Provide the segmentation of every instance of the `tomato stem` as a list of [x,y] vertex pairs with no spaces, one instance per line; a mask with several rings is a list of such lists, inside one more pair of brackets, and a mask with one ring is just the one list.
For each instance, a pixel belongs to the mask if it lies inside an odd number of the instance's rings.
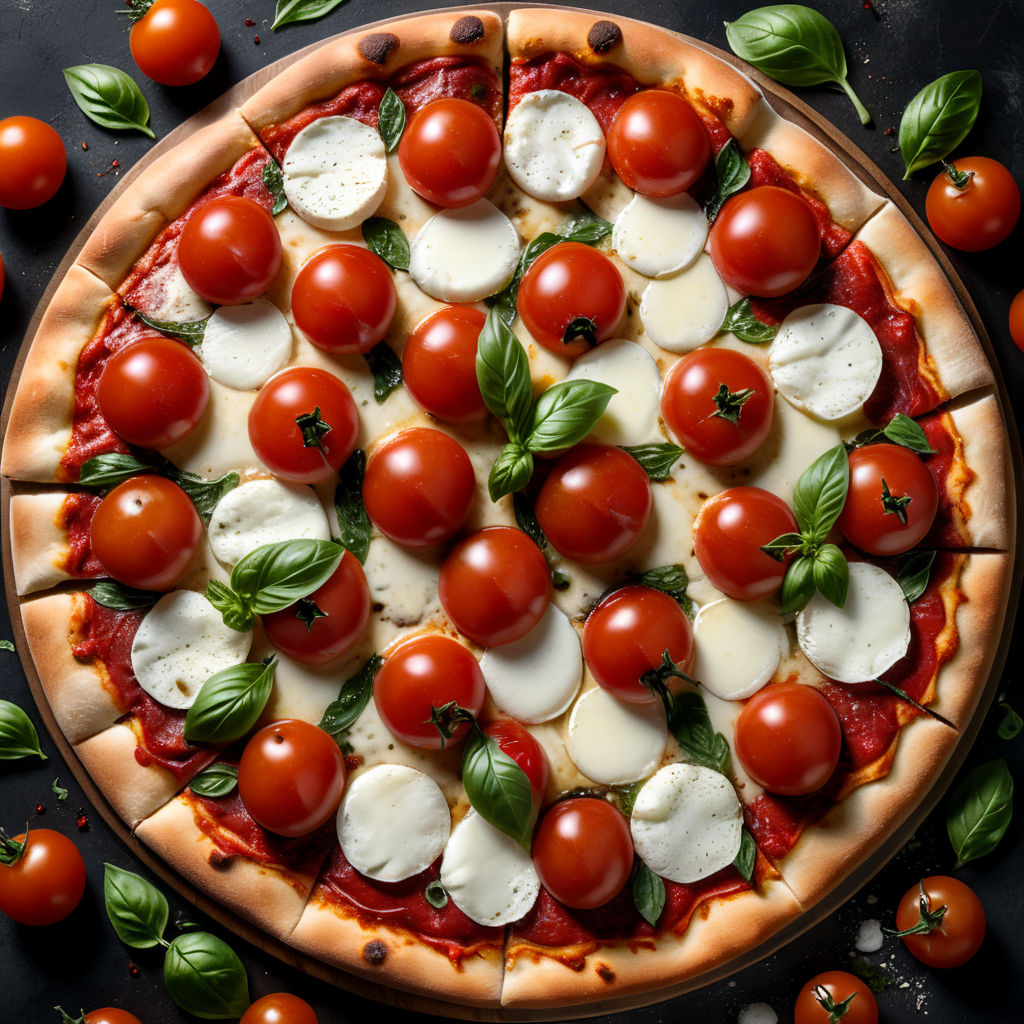
[[974,171],[961,171],[952,164],[944,160],[942,164],[946,172],[952,183],[958,190],[963,191],[968,187],[974,175]]
[[919,884],[919,907],[920,915],[918,921],[910,927],[900,931],[883,928],[883,932],[890,936],[900,938],[908,935],[917,934],[927,935],[940,926],[948,907],[943,905],[933,911],[930,906],[930,901],[923,887],[923,879]]

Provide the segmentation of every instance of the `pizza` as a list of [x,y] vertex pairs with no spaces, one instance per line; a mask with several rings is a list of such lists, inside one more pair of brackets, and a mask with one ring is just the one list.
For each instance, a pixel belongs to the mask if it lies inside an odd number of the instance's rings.
[[294,62],[219,121],[197,131],[127,181],[58,286],[27,352],[4,441],[12,562],[29,655],[56,723],[113,810],[173,871],[247,921],[316,961],[372,982],[459,1005],[540,1008],[601,1002],[605,1009],[674,994],[769,942],[867,861],[927,794],[981,698],[1003,625],[1015,530],[1006,431],[986,356],[948,281],[907,219],[817,140],[775,112],[752,80],[703,46],[641,22],[555,9],[434,13],[341,35]]

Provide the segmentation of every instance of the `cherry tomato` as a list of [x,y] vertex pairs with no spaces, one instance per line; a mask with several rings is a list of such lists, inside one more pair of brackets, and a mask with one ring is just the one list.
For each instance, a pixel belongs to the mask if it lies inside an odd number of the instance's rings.
[[64,180],[67,160],[65,147],[59,134],[48,124],[35,118],[26,116],[13,116],[0,120],[0,207],[19,210],[35,208],[52,198]]
[[563,800],[549,808],[538,826],[532,846],[532,856],[540,881],[556,900],[574,909],[592,909],[602,906],[619,893],[628,880],[632,869],[634,853],[632,838],[626,818],[615,806],[603,799],[582,797]]
[[132,587],[149,590],[170,590],[186,569],[202,537],[202,523],[191,500],[178,485],[163,477],[147,474],[131,478],[110,491],[96,508],[90,527],[91,550],[107,574],[120,582]]
[[440,733],[431,720],[432,711],[452,702],[475,715],[479,715],[486,695],[485,681],[477,660],[467,648],[449,637],[439,634],[420,634],[402,642],[389,653],[374,680],[373,693],[378,713],[391,733],[404,743],[420,748],[437,749],[460,740],[469,729],[469,723],[463,721],[454,727],[451,740],[443,741]]
[[734,742],[737,756],[744,769],[756,783],[770,792],[785,796],[805,795],[819,790],[829,779],[837,765],[842,743],[841,727],[836,713],[823,695],[808,685],[790,682],[780,682],[763,688],[747,701],[736,721]]
[[323,350],[337,354],[367,353],[382,340],[392,322],[397,302],[394,280],[386,264],[370,250],[353,244],[335,244],[317,250],[300,268],[293,286],[291,300],[295,322],[312,343]]
[[216,20],[207,8],[196,0],[156,0],[144,15],[132,25],[129,40],[132,56],[141,72],[155,82],[168,86],[190,85],[202,79],[211,69],[220,50],[221,38]]
[[270,832],[287,837],[302,836],[314,831],[332,817],[341,801],[346,781],[344,756],[334,738],[316,726],[298,719],[284,719],[260,729],[247,743],[239,764],[238,779],[239,797],[254,821]]
[[587,564],[598,564],[614,560],[631,549],[646,528],[653,505],[650,481],[645,470],[629,454],[612,446],[583,444],[572,449],[560,458],[542,486],[535,505],[537,519],[552,546],[565,557]]
[[984,157],[958,159],[952,162],[957,171],[970,174],[970,179],[963,188],[958,188],[946,169],[932,182],[926,197],[926,215],[931,228],[941,241],[958,250],[973,252],[989,249],[1004,240],[1014,228],[1019,218],[1021,203],[1020,191],[1010,172],[1000,162]]
[[192,432],[204,416],[209,396],[209,379],[199,359],[183,344],[163,337],[154,336],[141,339],[120,349],[109,358],[98,384],[97,398],[102,415],[112,429],[128,443],[148,448],[166,449]]
[[87,1012],[82,1019],[84,1024],[142,1024],[136,1016],[126,1011],[113,1007],[108,1007]]
[[[909,889],[900,902],[896,916],[897,930],[904,931],[918,925],[923,920],[928,923],[929,914],[940,918],[932,931],[901,936],[909,951],[919,960],[931,967],[950,968],[964,964],[978,952],[986,933],[986,917],[980,901],[975,893],[958,879],[947,876],[931,876],[923,879],[920,884]],[[922,911],[922,891],[925,907]],[[942,907],[947,909],[939,916]]]
[[248,422],[249,439],[260,461],[275,475],[292,482],[313,483],[326,479],[345,462],[354,449],[358,430],[358,412],[347,386],[329,371],[313,367],[292,367],[282,371],[270,379],[258,393],[249,413]]
[[[799,993],[794,1009],[795,1024],[829,1024],[841,1018],[842,1024],[878,1024],[878,1012],[876,999],[866,984],[854,975],[841,971],[829,971],[816,976],[806,983]],[[852,995],[847,1011],[840,1018],[836,1017],[828,1007],[837,1007]]]
[[409,119],[398,148],[400,167],[410,187],[427,200],[443,207],[456,208],[468,206],[482,197],[494,181],[501,159],[501,141],[493,119],[479,106],[464,99],[444,98],[427,103]]
[[637,703],[651,703],[657,699],[651,689],[640,682],[642,675],[661,666],[666,649],[675,664],[684,671],[688,670],[693,652],[693,633],[689,620],[676,601],[668,595],[645,586],[637,585],[620,589],[601,602],[588,618],[583,629],[582,644],[585,661],[596,681],[621,700]]
[[617,269],[607,256],[590,246],[576,242],[562,242],[551,247],[535,259],[521,281],[517,299],[518,311],[529,332],[540,344],[560,355],[575,358],[614,334],[625,312],[626,300],[625,286]]
[[288,993],[275,993],[263,997],[252,1003],[238,1024],[318,1024],[318,1019],[312,1007],[302,999]]
[[660,409],[664,420],[690,454],[701,462],[718,466],[732,465],[750,456],[765,440],[773,423],[774,387],[766,371],[749,357],[742,353],[726,349],[705,348],[692,352],[678,361],[665,378]]
[[607,134],[608,156],[614,170],[627,186],[642,195],[655,198],[672,196],[689,189],[702,174],[711,156],[710,141],[701,121],[688,102],[676,93],[655,89],[649,89],[634,94],[624,101]]
[[303,600],[284,609],[261,617],[264,629],[272,645],[292,659],[304,664],[323,664],[347,654],[362,637],[369,622],[371,607],[370,591],[360,563],[350,551],[346,551],[339,566],[327,582]]
[[25,843],[24,851],[14,865],[0,865],[0,911],[21,924],[37,926],[53,924],[64,919],[78,906],[85,888],[86,872],[82,856],[75,844],[60,832],[37,828],[29,830],[27,842],[24,834],[14,836],[14,844]]
[[486,735],[495,739],[500,749],[515,761],[527,776],[530,782],[535,810],[539,808],[547,787],[550,769],[547,757],[542,746],[520,723],[512,719],[497,719],[489,724],[484,730]]
[[774,297],[791,292],[811,274],[821,253],[821,240],[817,223],[809,205],[801,196],[777,186],[761,186],[733,196],[726,201],[710,231],[710,255],[717,271],[726,282],[741,292],[757,296]]
[[729,489],[705,501],[697,515],[693,528],[694,551],[702,570],[713,585],[728,596],[738,600],[752,601],[778,592],[790,558],[780,563],[759,549],[782,534],[799,531],[795,517],[783,498],[757,487],[742,486]]
[[441,566],[438,587],[440,601],[446,613],[461,633],[481,646],[497,646],[518,640],[531,631],[541,619],[550,601],[550,573],[543,555],[535,543],[522,531],[509,527],[491,527],[473,534],[459,543]]
[[469,456],[456,440],[439,430],[419,427],[405,430],[387,440],[373,452],[367,464],[363,485],[363,499],[369,517],[385,535],[401,545],[420,547],[441,543],[452,537],[466,519],[471,507],[476,487],[475,473]]
[[246,303],[264,294],[275,281],[282,264],[283,252],[280,235],[269,212],[253,200],[243,196],[222,196],[206,202],[190,215],[181,232],[178,249],[179,266],[189,286],[204,299],[216,305]]
[[476,373],[476,358],[479,336],[486,319],[483,313],[473,308],[455,305],[443,307],[419,322],[408,339],[402,357],[402,375],[405,386],[419,406],[432,415],[448,423],[465,423],[486,417],[488,411],[481,394]]
[[[1021,290],[1015,297],[1011,304],[1009,315],[1009,327],[1012,339],[1019,349],[1024,350],[1024,290]],[[0,292],[2,292],[2,261],[0,261]]]
[[836,523],[849,541],[868,554],[887,556],[904,553],[919,543],[931,529],[938,507],[938,488],[934,477],[918,454],[902,446],[882,443],[854,449],[849,455],[850,479],[848,496]]

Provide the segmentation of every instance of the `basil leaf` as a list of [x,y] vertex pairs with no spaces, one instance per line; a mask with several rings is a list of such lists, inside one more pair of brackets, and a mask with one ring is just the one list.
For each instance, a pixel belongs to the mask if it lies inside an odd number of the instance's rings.
[[782,4],[750,11],[733,23],[726,23],[727,38],[730,46],[737,55],[773,79],[787,85],[800,87],[835,82],[853,102],[862,124],[868,125],[872,118],[847,81],[847,64],[841,40],[834,26],[821,14],[809,7],[792,4]]
[[371,217],[362,223],[362,236],[370,250],[395,269],[408,271],[410,266],[410,247],[407,237],[398,224],[384,217]]
[[697,691],[688,691],[677,696],[672,702],[672,711],[669,727],[683,750],[694,763],[725,774],[730,769],[731,759],[728,743],[723,735],[715,732],[703,698]]
[[801,550],[805,539],[801,533],[785,533],[775,538],[767,544],[761,546],[760,550],[782,564],[790,553]]
[[683,565],[678,563],[658,567],[644,572],[637,578],[640,584],[665,593],[674,598],[691,621],[695,614],[693,602],[687,595],[688,575]]
[[743,827],[742,831],[740,848],[734,860],[733,865],[744,879],[749,882],[751,881],[756,863],[757,851],[756,843],[752,834],[747,828]]
[[427,884],[424,891],[424,897],[428,903],[436,909],[443,909],[449,901],[449,895],[438,877]]
[[81,466],[79,483],[84,486],[97,487],[113,487],[138,474],[158,471],[156,467],[127,454],[109,453],[90,458]]
[[891,441],[922,455],[936,454],[930,446],[922,427],[914,420],[903,414],[897,414],[881,432]]
[[629,446],[621,446],[623,450],[633,457],[642,467],[652,481],[659,482],[669,480],[671,470],[676,463],[685,453],[682,447],[669,443],[652,444]]
[[517,524],[521,530],[533,540],[542,551],[547,547],[547,539],[537,519],[532,505],[527,497],[522,492],[515,492],[513,496],[513,507]]
[[496,502],[504,495],[521,490],[528,484],[533,472],[534,462],[532,454],[523,446],[511,442],[505,445],[492,466],[488,479],[488,490],[492,501]]
[[271,157],[264,165],[261,172],[261,178],[274,201],[270,212],[272,216],[276,216],[285,210],[288,206],[288,201],[284,189],[284,182],[283,175],[280,165]]
[[522,278],[534,260],[543,252],[564,240],[562,235],[544,231],[529,243],[521,255],[515,271],[509,283],[499,292],[484,301],[495,309],[503,323],[510,326],[516,316],[516,303],[518,288]]
[[345,0],[277,0],[275,12],[275,19],[271,27],[271,31],[276,31],[281,25],[319,19],[329,13],[336,7],[340,5]]
[[494,739],[475,727],[467,738],[462,757],[462,779],[470,804],[490,824],[512,838],[529,851],[532,830],[533,810],[532,792],[529,780],[522,768],[502,750]]
[[612,396],[618,392],[615,388],[594,380],[577,379],[557,383],[546,389],[540,396],[533,409],[532,425],[525,443],[531,452],[552,452],[571,447],[583,440],[590,432],[604,413]]
[[42,753],[36,729],[25,711],[18,706],[6,700],[0,699],[0,760],[14,760],[35,755],[44,761],[48,758]]
[[396,149],[406,126],[406,113],[404,105],[395,92],[389,87],[382,98],[379,108],[378,121],[378,130],[385,145],[386,153],[393,153]]
[[377,403],[381,404],[403,383],[401,362],[388,344],[382,340],[368,352],[362,355],[374,377],[374,396]]
[[570,214],[556,229],[558,235],[567,240],[593,245],[610,235],[613,229],[613,225],[588,209]]
[[632,883],[632,892],[634,907],[651,926],[656,928],[666,902],[666,892],[664,881],[649,868],[643,861],[639,861]]
[[162,936],[168,924],[169,910],[167,900],[160,891],[139,875],[104,862],[104,898],[107,915],[119,939],[128,946],[138,949],[151,948],[163,942]]
[[68,789],[60,786],[59,783],[59,776],[52,781],[51,790],[58,802],[62,802],[66,800],[69,794]]
[[182,341],[191,346],[201,343],[210,317],[192,321],[173,321],[157,320],[149,317],[122,299],[125,310],[133,315],[147,326]]
[[210,798],[217,798],[227,796],[236,788],[238,777],[238,767],[223,763],[216,763],[200,773],[188,784],[194,794]]
[[282,609],[313,592],[327,581],[340,564],[343,552],[335,542],[309,539],[296,539],[261,546],[242,558],[231,573],[231,587],[256,614],[268,614]]
[[215,580],[210,580],[206,586],[205,595],[215,609],[221,613],[223,622],[230,628],[240,632],[246,632],[253,628],[254,618],[252,611],[239,595],[225,585]]
[[276,660],[272,658],[266,663],[248,663],[229,667],[214,674],[203,684],[195,701],[186,714],[184,729],[185,739],[191,743],[229,744],[245,735],[255,724],[269,699],[272,689]]
[[5,639],[0,641],[0,650],[16,651],[16,649],[14,645],[11,641]]
[[1019,734],[1024,726],[1024,722],[1021,718],[1009,704],[1005,702],[1000,702],[998,706],[1003,712],[1003,719],[998,728],[998,733],[999,737],[1005,740],[1012,740]]
[[718,332],[732,333],[740,340],[753,344],[765,344],[771,342],[777,333],[779,327],[763,323],[754,315],[750,298],[745,297],[730,307]]
[[157,137],[147,125],[150,115],[149,107],[139,87],[130,76],[115,67],[99,64],[87,64],[64,69],[62,74],[77,105],[89,119],[104,127],[124,130],[137,129],[152,139]]
[[921,598],[928,586],[931,571],[936,555],[936,551],[915,551],[908,555],[900,564],[897,574],[897,581],[902,589],[909,604]]
[[845,503],[849,484],[849,467],[848,456],[844,445],[840,444],[821,456],[806,470],[802,473],[794,489],[793,504],[796,517],[801,530],[814,543],[822,543],[838,517]]
[[815,587],[832,604],[841,609],[845,606],[849,588],[849,567],[846,559],[841,550],[834,544],[824,544],[813,556],[812,574]]
[[341,537],[341,544],[357,558],[361,564],[365,564],[371,540],[371,524],[363,502],[362,486],[366,463],[365,451],[356,448],[340,470],[334,501]]
[[178,485],[192,501],[203,523],[208,526],[215,508],[222,498],[239,484],[238,473],[230,472],[214,480],[205,480],[195,473],[179,470],[169,464],[165,471],[166,476]]
[[207,932],[192,932],[175,937],[166,953],[164,963],[164,981],[168,992],[177,1005],[187,1012],[204,1019],[239,1018],[244,1014],[250,1003],[247,978],[244,967],[235,952],[222,940]]
[[715,193],[705,203],[704,210],[709,222],[713,222],[727,199],[746,185],[751,175],[750,169],[734,138],[730,138],[715,158],[715,166],[717,185]]
[[802,609],[813,596],[815,591],[814,570],[814,556],[800,556],[792,561],[784,577],[780,593],[781,613],[786,614]]
[[977,766],[956,787],[947,806],[947,830],[957,859],[954,870],[973,860],[993,851],[1006,831],[1012,818],[1013,779],[1004,758]]
[[914,172],[941,160],[963,141],[974,124],[980,108],[982,81],[980,73],[974,69],[947,74],[927,85],[910,100],[902,117],[898,136],[899,146],[906,168],[904,180],[909,179]]
[[115,610],[128,611],[142,610],[150,607],[161,598],[163,594],[128,587],[111,579],[98,582],[89,590],[89,594],[96,603]]
[[476,360],[476,375],[483,399],[489,410],[500,419],[511,441],[521,441],[528,429],[532,399],[529,365],[524,348],[496,310],[491,309],[479,336]]
[[382,664],[384,659],[373,653],[364,666],[344,683],[337,699],[327,706],[318,727],[334,737],[348,729],[356,722],[368,703],[372,692],[374,679]]

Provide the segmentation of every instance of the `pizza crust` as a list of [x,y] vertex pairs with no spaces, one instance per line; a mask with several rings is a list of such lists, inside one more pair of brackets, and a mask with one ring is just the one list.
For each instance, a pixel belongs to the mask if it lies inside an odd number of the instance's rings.
[[14,494],[10,502],[10,539],[16,591],[21,596],[45,589],[71,578],[65,567],[70,551],[67,532],[59,518],[68,493],[61,491],[46,491],[32,494]]

